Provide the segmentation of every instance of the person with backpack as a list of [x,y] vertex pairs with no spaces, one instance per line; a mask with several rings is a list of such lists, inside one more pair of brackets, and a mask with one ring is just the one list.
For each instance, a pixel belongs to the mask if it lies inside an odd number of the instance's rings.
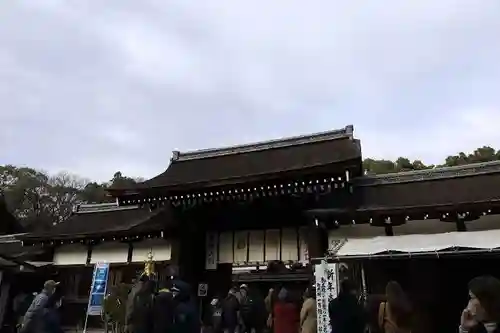
[[153,328],[152,333],[170,333],[172,329],[174,322],[174,318],[175,306],[173,298],[173,294],[169,287],[169,282],[161,282],[159,286],[159,290],[154,299],[153,309],[152,313],[153,321]]

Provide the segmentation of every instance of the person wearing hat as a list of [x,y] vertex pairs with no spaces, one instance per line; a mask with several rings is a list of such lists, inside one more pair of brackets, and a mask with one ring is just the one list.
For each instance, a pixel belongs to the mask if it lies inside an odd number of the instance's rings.
[[59,283],[53,280],[49,280],[44,283],[43,290],[36,296],[31,304],[28,309],[23,319],[21,327],[20,333],[36,333],[43,332],[44,328],[44,324],[43,322],[44,318],[43,314],[43,310],[46,306],[48,302],[50,297],[54,294]]
[[199,317],[196,306],[193,302],[191,290],[190,286],[186,283],[177,281],[177,283],[174,279],[174,283],[171,289],[172,291],[175,309],[174,310],[174,323],[170,332],[173,333],[199,333],[201,329]]

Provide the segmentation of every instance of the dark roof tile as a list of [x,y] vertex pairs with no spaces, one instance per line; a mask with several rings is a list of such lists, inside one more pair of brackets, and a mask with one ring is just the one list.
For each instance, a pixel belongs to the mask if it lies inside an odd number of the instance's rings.
[[0,239],[0,256],[3,256],[7,258],[23,258],[28,257],[31,255],[37,254],[44,251],[41,247],[37,246],[31,246],[25,247],[20,240],[14,240],[10,241],[10,240],[7,241],[1,238]]
[[114,233],[127,231],[146,223],[146,226],[139,230],[147,230],[147,226],[158,227],[159,225],[150,223],[153,219],[163,211],[161,210],[150,211],[149,208],[142,208],[135,206],[120,207],[115,204],[99,204],[95,205],[83,205],[76,209],[73,215],[65,221],[53,226],[48,230],[34,232],[22,237],[24,239],[45,239],[90,237],[100,235],[106,235]]
[[186,153],[174,152],[174,156],[168,169],[162,174],[144,182],[138,187],[172,187],[191,184],[199,186],[210,186],[214,183],[227,185],[240,183],[245,181],[250,177],[265,177],[276,176],[280,173],[317,168],[341,162],[359,159],[361,162],[361,150],[359,141],[353,138],[353,127],[348,125],[345,129],[298,137],[219,149],[204,150]]
[[399,183],[406,182],[423,181],[445,179],[460,177],[475,176],[485,174],[500,173],[500,161],[492,161],[490,162],[476,163],[450,167],[441,167],[430,169],[411,171],[393,173],[371,176],[363,176],[352,180],[356,186],[367,186]]
[[460,167],[444,168],[425,171],[410,172],[374,177],[361,177],[355,181],[355,191],[360,194],[361,208],[376,209],[395,209],[407,207],[421,207],[445,205],[455,205],[485,202],[500,202],[500,162],[484,163]]

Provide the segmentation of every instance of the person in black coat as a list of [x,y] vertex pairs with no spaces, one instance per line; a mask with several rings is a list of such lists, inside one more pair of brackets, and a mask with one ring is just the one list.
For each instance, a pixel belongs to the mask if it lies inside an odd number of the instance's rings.
[[154,303],[154,298],[155,282],[151,280],[146,280],[143,284],[141,289],[135,295],[133,299],[133,304],[132,311],[130,314],[129,324],[133,324],[131,325],[132,330],[129,329],[129,333],[150,333],[152,330],[154,321],[152,316],[152,312]]
[[48,300],[43,311],[42,319],[43,327],[43,333],[62,333],[64,332],[61,326],[60,316],[59,309],[62,303],[62,294],[58,292],[51,295]]
[[356,289],[352,283],[348,280],[343,280],[341,284],[340,292],[337,298],[334,299],[330,302],[329,307],[330,322],[333,333],[364,333],[367,321],[364,308],[358,301],[356,294]]
[[175,305],[173,300],[173,296],[172,292],[169,287],[167,282],[160,283],[158,292],[154,300],[153,311],[153,333],[167,333],[171,332],[173,325],[174,321],[174,317]]
[[171,333],[199,333],[201,329],[199,316],[195,305],[192,298],[191,289],[187,283],[174,283],[172,288],[173,294],[173,300],[175,305],[174,318],[174,322]]
[[490,276],[480,276],[471,280],[468,285],[469,293],[469,301],[467,306],[462,313],[459,329],[459,333],[500,333],[500,281],[494,277]]

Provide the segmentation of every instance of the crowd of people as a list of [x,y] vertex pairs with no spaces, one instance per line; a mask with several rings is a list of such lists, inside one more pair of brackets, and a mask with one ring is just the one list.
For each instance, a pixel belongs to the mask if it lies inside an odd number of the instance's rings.
[[265,332],[286,333],[293,332],[312,333],[316,332],[317,318],[314,288],[308,288],[302,296],[295,290],[282,287],[276,289],[271,288],[265,298],[260,296],[259,289],[244,284],[238,287],[231,288],[225,297],[216,297],[212,300],[210,309],[205,320],[207,330],[213,333],[261,333]]
[[[396,281],[390,281],[386,286],[385,296],[370,298],[365,302],[361,302],[356,289],[348,279],[341,282],[340,294],[330,302],[329,307],[330,324],[333,333],[363,333],[367,332],[378,333],[410,333],[415,332],[416,323],[420,319],[413,310],[411,302],[401,286]],[[460,317],[457,313],[457,333],[500,333],[500,280],[491,276],[480,276],[471,280],[468,285],[469,295],[469,300]]]
[[[300,297],[296,291],[281,287],[276,289],[270,289],[266,297],[260,297],[258,290],[244,284],[230,289],[226,296],[213,298],[205,318],[201,318],[189,285],[183,281],[174,277],[158,284],[147,277],[143,277],[134,285],[129,294],[126,306],[126,333],[199,333],[203,331],[213,333],[294,333],[317,333],[317,315],[314,285]],[[406,333],[417,332],[414,328],[418,317],[414,314],[411,302],[401,286],[395,280],[388,283],[383,298],[369,297],[363,302],[355,285],[349,280],[342,280],[338,297],[330,301],[328,309],[332,333]],[[490,276],[480,276],[471,280],[468,285],[469,301],[457,321],[457,333],[500,333],[500,280]],[[45,282],[43,290],[33,300],[26,312],[19,328],[19,333],[62,333],[58,311],[61,304],[61,295],[57,292],[58,284],[52,280]]]

